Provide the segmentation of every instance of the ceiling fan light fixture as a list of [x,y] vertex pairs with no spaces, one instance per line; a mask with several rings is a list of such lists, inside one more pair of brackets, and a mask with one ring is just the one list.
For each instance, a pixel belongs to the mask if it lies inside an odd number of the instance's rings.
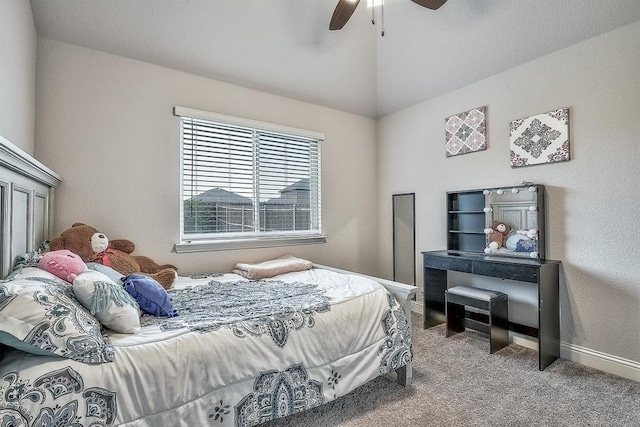
[[[339,30],[345,25],[355,10],[360,0],[338,0],[338,2],[332,16],[329,27],[330,30]],[[375,24],[374,13],[374,8],[380,6],[381,21],[382,27],[381,35],[384,36],[384,0],[367,0],[367,7],[372,8],[372,23]],[[447,0],[411,0],[415,3],[429,9],[435,10],[442,6]]]

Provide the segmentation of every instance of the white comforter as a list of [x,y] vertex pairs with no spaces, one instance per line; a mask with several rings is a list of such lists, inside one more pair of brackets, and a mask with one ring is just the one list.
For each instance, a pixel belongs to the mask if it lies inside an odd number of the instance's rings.
[[[251,426],[325,403],[347,393],[377,376],[397,369],[411,360],[411,338],[404,313],[393,297],[378,283],[363,277],[313,269],[308,271],[286,274],[269,280],[279,283],[264,284],[265,289],[281,286],[289,291],[288,297],[264,309],[255,295],[247,295],[221,316],[201,322],[195,317],[203,304],[209,311],[216,311],[209,300],[192,297],[178,317],[170,319],[143,319],[143,330],[136,335],[108,334],[116,353],[114,363],[89,365],[58,357],[36,356],[16,351],[9,353],[0,364],[0,426],[18,412],[25,419],[33,421],[44,410],[52,424],[66,419],[81,425],[170,426]],[[237,275],[229,274],[222,277],[197,279],[179,278],[175,286],[177,294],[185,294],[184,288],[198,285],[209,286],[209,295],[219,305],[231,299],[239,281],[247,281]],[[308,302],[295,295],[299,286],[311,290],[314,297]],[[260,295],[259,283],[253,282],[247,289]],[[212,279],[218,283],[207,285]]]

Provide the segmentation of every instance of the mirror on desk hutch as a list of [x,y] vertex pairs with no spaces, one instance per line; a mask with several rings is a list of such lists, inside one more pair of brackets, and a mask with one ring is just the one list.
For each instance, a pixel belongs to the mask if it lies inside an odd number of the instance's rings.
[[545,228],[545,186],[523,182],[523,185],[451,192],[447,192],[448,250],[454,251],[482,253],[492,255],[544,260],[546,243]]

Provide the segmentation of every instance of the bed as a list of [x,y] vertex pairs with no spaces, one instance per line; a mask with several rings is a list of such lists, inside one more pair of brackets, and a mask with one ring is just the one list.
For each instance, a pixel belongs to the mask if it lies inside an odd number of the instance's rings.
[[[0,285],[0,384],[0,425],[32,426],[39,425],[116,426],[185,425],[253,426],[317,406],[346,394],[374,378],[395,371],[400,385],[411,384],[412,344],[410,330],[409,302],[417,288],[315,264],[312,268],[254,281],[233,273],[179,277],[170,293],[179,317],[142,316],[140,332],[126,335],[104,328],[74,297],[72,286],[47,272],[26,264]],[[35,251],[40,237],[48,237],[57,175],[6,141],[0,140],[0,183],[3,205],[3,274],[11,270],[7,262],[23,252]]]

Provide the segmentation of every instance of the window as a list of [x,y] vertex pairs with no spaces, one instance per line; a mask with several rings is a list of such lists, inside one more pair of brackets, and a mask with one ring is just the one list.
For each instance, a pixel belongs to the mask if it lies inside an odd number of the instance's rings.
[[174,114],[180,117],[181,161],[181,243],[175,246],[177,252],[325,242],[321,232],[321,144],[324,134],[179,107],[175,107]]

